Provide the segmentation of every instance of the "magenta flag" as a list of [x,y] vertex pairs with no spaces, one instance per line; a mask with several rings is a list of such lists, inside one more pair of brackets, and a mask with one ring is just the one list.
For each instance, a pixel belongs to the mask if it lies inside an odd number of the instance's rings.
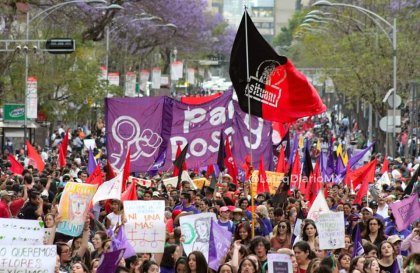
[[398,231],[401,231],[407,228],[413,222],[420,218],[420,213],[419,198],[417,193],[401,201],[393,202],[390,207],[394,216]]

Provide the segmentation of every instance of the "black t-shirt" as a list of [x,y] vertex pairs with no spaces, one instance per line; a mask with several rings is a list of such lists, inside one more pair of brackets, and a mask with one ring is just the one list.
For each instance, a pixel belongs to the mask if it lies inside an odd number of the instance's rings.
[[31,203],[32,202],[27,202],[22,208],[20,211],[19,215],[18,213],[18,218],[23,219],[36,220],[38,219],[38,215],[36,213],[37,208],[38,210],[38,206]]

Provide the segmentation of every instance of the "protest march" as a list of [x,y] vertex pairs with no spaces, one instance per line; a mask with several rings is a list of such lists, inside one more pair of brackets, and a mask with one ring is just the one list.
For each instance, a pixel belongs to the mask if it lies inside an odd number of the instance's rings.
[[14,151],[4,150],[1,164],[0,199],[0,272],[39,273],[266,273],[377,273],[420,273],[420,157],[389,156],[377,152],[377,143],[367,141],[351,121],[330,121],[327,110],[316,90],[288,58],[278,55],[262,37],[245,11],[233,45],[229,70],[233,86],[218,96],[178,100],[163,96],[132,98],[105,98],[105,121],[98,121],[96,128],[68,128],[63,125],[49,137],[52,143],[48,148],[27,141],[24,149]]

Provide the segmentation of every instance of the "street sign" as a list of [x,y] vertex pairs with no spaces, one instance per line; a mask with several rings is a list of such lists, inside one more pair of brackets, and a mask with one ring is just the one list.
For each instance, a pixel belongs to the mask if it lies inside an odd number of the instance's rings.
[[[393,133],[394,131],[394,127],[393,122],[394,124],[394,120],[393,116],[389,115],[388,115],[382,118],[379,123],[379,126],[382,131],[389,133]],[[396,126],[395,127],[395,131],[396,133],[400,133],[401,131],[401,114],[399,110],[396,111],[395,122]],[[391,110],[390,110],[390,111],[388,114],[393,111]]]
[[53,38],[46,41],[45,47],[49,53],[54,54],[68,54],[74,52],[76,47],[75,42],[73,39],[67,38]]
[[24,104],[4,104],[3,107],[3,120],[6,121],[24,121],[24,112],[25,112],[24,108]]
[[[395,106],[396,108],[400,106],[402,102],[402,100],[400,96],[399,95],[395,95],[395,103],[396,101]],[[394,107],[394,95],[390,95],[387,100],[388,103],[390,107]]]

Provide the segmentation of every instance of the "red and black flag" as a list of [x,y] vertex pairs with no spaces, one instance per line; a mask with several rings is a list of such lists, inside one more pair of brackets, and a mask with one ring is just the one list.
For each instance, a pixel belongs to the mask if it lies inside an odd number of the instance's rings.
[[185,163],[187,152],[189,144],[187,143],[180,153],[176,158],[174,162],[173,161],[174,169],[176,168],[179,170],[177,175],[178,177],[178,187],[181,183],[181,176],[183,171],[183,167]]
[[[287,58],[283,56],[279,56],[275,51],[264,39],[258,31],[246,11],[245,11],[236,36],[231,52],[230,67],[229,71],[232,83],[237,94],[240,107],[244,112],[248,112],[248,97],[250,100],[250,110],[252,115],[259,116],[266,120],[277,121],[283,123],[292,122],[302,117],[317,115],[326,111],[326,107],[322,102],[316,90],[309,82],[303,73],[299,72]],[[246,70],[249,68],[249,76]]]

